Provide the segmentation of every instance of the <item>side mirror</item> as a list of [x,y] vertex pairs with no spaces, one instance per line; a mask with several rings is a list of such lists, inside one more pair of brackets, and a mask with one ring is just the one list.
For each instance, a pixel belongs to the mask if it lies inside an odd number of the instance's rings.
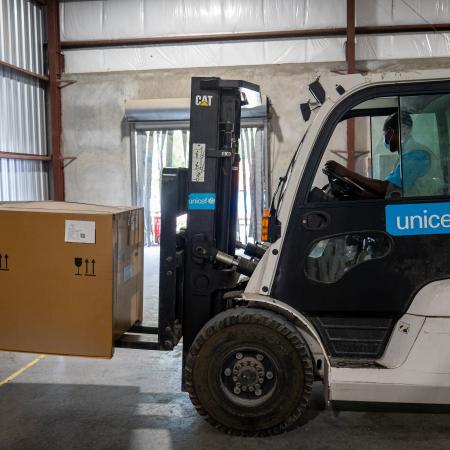
[[325,91],[319,81],[319,79],[317,79],[317,80],[310,84],[309,85],[309,90],[319,105],[322,105],[325,101],[326,96]]
[[310,104],[311,103],[308,102],[300,104],[300,108],[302,116],[305,122],[307,122],[309,119],[311,115],[311,111]]

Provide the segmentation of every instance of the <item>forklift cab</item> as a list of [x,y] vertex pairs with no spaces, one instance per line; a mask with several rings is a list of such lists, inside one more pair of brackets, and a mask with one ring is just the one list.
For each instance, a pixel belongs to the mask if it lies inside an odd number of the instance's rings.
[[[343,102],[325,123],[310,155],[295,198],[284,240],[290,244],[282,247],[271,291],[272,296],[301,311],[314,323],[331,356],[337,358],[362,358],[375,359],[382,356],[396,322],[407,310],[416,292],[425,284],[448,276],[450,272],[447,255],[450,250],[450,240],[445,233],[449,225],[446,214],[442,225],[440,211],[448,205],[450,96],[447,83],[435,85],[431,94],[429,84],[418,83],[407,86],[395,84],[357,95]],[[328,173],[328,181],[322,171],[326,162],[332,159],[344,161],[348,154],[339,144],[350,121],[354,121],[355,141],[355,172],[372,179],[394,180],[396,189],[378,198],[351,180]],[[399,150],[393,152],[385,148],[384,123],[392,115],[399,117]]]

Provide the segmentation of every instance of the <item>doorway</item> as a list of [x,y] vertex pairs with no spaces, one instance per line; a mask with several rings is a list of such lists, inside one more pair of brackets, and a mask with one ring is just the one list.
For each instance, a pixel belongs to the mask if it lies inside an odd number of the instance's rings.
[[[189,161],[189,123],[132,123],[132,188],[134,205],[144,207],[145,227],[145,243],[147,247],[159,245],[161,212],[160,197],[161,176],[163,167],[188,167]],[[263,123],[259,124],[251,123],[241,128],[241,136],[239,144],[239,151],[241,159],[239,179],[238,219],[236,239],[244,243],[257,241],[261,239],[261,219],[268,202],[269,188],[268,183],[267,130]],[[183,226],[183,217],[178,225]]]

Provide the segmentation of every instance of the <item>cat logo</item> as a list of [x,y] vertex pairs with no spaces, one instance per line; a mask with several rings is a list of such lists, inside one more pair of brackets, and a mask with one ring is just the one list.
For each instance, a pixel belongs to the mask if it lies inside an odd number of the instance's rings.
[[195,105],[198,106],[208,107],[211,106],[212,102],[212,95],[196,95],[195,100]]

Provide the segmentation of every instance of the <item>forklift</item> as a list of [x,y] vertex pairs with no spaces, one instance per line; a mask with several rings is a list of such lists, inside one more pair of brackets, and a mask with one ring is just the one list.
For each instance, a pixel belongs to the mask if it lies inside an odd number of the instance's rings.
[[[450,403],[450,79],[447,71],[337,76],[311,82],[306,100],[299,106],[304,123],[300,143],[271,200],[262,243],[236,244],[241,106],[246,103],[244,90],[260,91],[257,85],[244,81],[203,78],[192,78],[189,168],[165,168],[162,175],[159,316],[157,331],[135,326],[134,332],[157,332],[158,343],[128,343],[124,338],[117,346],[171,350],[183,339],[183,390],[188,392],[193,405],[212,425],[225,432],[245,436],[263,436],[281,433],[305,423],[314,382],[322,383],[327,404],[335,410],[447,410]],[[364,131],[364,141],[353,162],[366,177],[396,188],[380,196],[348,172],[344,175],[327,162],[331,155],[343,155],[330,147],[334,135],[351,120]],[[177,219],[187,213],[187,226],[177,229]],[[421,157],[421,172],[413,167]]]

